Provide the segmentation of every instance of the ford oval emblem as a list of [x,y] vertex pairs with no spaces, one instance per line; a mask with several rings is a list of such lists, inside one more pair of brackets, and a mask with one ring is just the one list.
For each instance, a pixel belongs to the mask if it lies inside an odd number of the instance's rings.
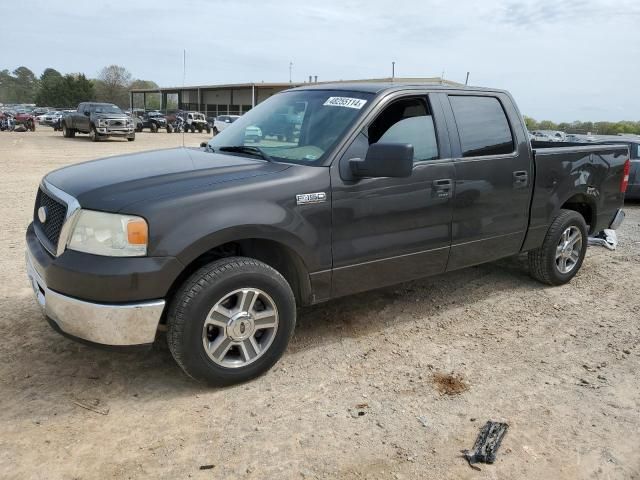
[[39,221],[43,224],[46,222],[47,218],[47,209],[45,206],[41,206],[38,210],[38,213],[37,211]]

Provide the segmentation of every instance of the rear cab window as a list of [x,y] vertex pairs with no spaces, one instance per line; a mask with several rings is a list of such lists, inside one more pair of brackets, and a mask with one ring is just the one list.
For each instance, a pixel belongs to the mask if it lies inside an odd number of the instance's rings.
[[513,134],[504,109],[499,99],[491,96],[450,95],[449,99],[457,126],[461,144],[463,157],[472,157],[496,155],[506,155],[514,153],[515,145]]

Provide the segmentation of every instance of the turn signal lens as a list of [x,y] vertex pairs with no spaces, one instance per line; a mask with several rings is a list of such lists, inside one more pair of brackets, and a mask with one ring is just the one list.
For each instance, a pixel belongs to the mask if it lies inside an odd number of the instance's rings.
[[148,228],[147,224],[143,219],[139,219],[128,221],[127,228],[127,233],[128,243],[132,245],[147,245],[148,241]]
[[630,171],[630,161],[631,160],[627,159],[624,165],[623,174],[623,176],[620,187],[620,191],[621,193],[625,193],[627,189],[629,181]]

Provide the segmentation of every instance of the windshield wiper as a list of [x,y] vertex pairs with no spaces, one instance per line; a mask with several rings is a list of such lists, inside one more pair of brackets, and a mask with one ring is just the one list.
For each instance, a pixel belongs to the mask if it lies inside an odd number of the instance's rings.
[[224,146],[216,148],[218,151],[227,152],[247,153],[252,155],[257,156],[267,161],[272,162],[274,161],[264,150],[258,147],[254,146],[240,146]]

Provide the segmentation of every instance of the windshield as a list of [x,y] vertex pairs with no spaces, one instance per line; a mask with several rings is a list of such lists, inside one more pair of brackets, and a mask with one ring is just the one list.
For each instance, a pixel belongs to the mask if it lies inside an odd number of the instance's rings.
[[301,90],[283,92],[270,98],[239,118],[218,134],[208,143],[216,152],[220,147],[233,146],[247,146],[258,147],[272,159],[305,164],[319,164],[357,118],[360,112],[373,95],[368,93],[348,91]]
[[95,113],[107,113],[122,114],[123,112],[118,106],[114,105],[96,105],[95,108]]

